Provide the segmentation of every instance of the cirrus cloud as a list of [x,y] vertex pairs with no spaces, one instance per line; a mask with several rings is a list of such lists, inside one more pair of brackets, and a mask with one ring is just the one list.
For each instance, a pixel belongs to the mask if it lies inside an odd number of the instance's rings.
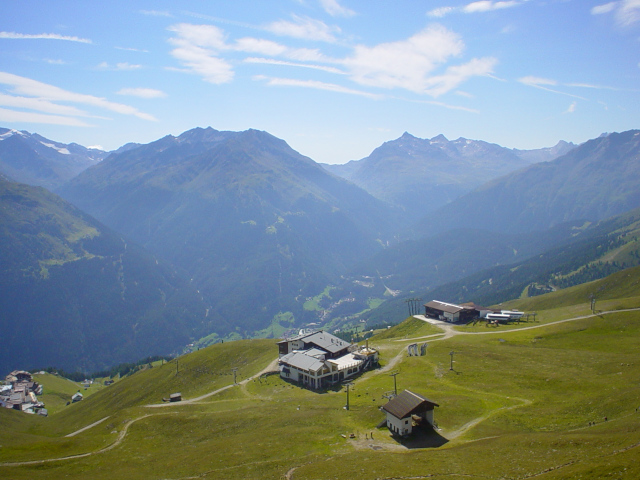
[[350,17],[355,15],[354,11],[343,6],[339,4],[337,0],[320,0],[320,3],[323,8],[329,15],[333,16]]
[[616,21],[620,26],[627,27],[632,25],[640,21],[640,0],[617,0],[593,7],[590,14],[595,15],[613,13]]
[[47,33],[37,34],[24,34],[13,32],[8,32],[2,31],[0,34],[0,38],[7,39],[38,39],[55,40],[59,40],[83,43],[91,44],[93,42],[89,39],[81,38],[74,36],[67,36],[56,34]]
[[339,27],[331,27],[325,24],[324,22],[307,17],[303,17],[296,15],[292,15],[293,21],[281,20],[271,23],[264,28],[268,31],[279,36],[287,36],[305,40],[320,41],[331,43],[337,41],[335,34],[340,32]]
[[[12,106],[25,109],[33,109],[50,113],[53,108],[59,108],[58,113],[64,113],[69,115],[67,122],[83,123],[75,119],[71,115],[79,116],[85,113],[80,111],[71,111],[59,103],[73,103],[100,108],[124,115],[131,115],[145,120],[156,121],[154,116],[140,111],[134,107],[119,103],[109,101],[104,98],[91,95],[77,93],[62,89],[58,87],[31,79],[6,72],[0,72],[0,84],[7,85],[11,92],[15,94]],[[26,112],[16,112],[17,115]]]
[[167,96],[165,92],[156,89],[146,88],[121,88],[116,94],[120,95],[133,96],[141,98],[162,98]]
[[492,11],[505,9],[519,6],[529,1],[530,0],[503,0],[499,1],[491,0],[479,0],[460,7],[454,7],[448,6],[436,8],[426,13],[428,16],[440,18],[452,13],[464,13],[468,14],[477,13],[482,13]]

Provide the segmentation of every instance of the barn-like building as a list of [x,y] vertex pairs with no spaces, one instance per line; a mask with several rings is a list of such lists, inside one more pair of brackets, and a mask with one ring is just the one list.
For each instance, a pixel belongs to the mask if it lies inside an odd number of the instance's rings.
[[418,426],[432,428],[434,425],[434,408],[440,405],[418,394],[405,389],[403,392],[390,400],[387,404],[382,407],[386,414],[386,418],[387,426],[393,434],[403,436],[411,434],[414,428]]

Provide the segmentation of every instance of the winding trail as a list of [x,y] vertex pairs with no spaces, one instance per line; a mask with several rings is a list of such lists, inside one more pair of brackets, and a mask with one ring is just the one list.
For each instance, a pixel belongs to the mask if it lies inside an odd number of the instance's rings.
[[244,385],[266,373],[277,371],[278,357],[271,362],[262,370],[256,374],[245,379],[235,384],[230,384],[195,398],[172,403],[168,402],[160,404],[154,404],[144,405],[145,407],[152,408],[160,408],[172,406],[174,407],[179,406],[193,404],[232,388],[236,386],[240,386]]
[[69,434],[65,435],[65,437],[72,437],[101,423],[109,418],[111,416],[107,416],[93,423],[74,432]]
[[[128,421],[120,432],[116,440],[111,444],[97,451],[73,455],[58,458],[38,460],[18,462],[14,462],[0,463],[0,466],[18,466],[33,465],[82,458],[107,452],[113,449],[122,443],[127,433],[130,426],[134,423],[145,418],[156,415],[163,415],[158,413],[159,414],[147,414],[137,418]],[[95,425],[93,424],[80,430],[84,430]],[[164,413],[164,415],[175,413],[173,412],[167,412],[169,413]],[[79,433],[79,431],[74,433]]]
[[[165,413],[150,413],[128,421],[120,432],[116,440],[111,444],[101,449],[91,452],[84,453],[49,459],[18,462],[10,462],[0,463],[0,467],[34,465],[82,458],[94,455],[105,453],[119,446],[123,441],[127,433],[130,426],[137,421],[153,416],[162,415],[171,415],[179,412],[167,412]],[[172,403],[154,404],[144,405],[144,407],[154,408],[170,406],[178,406],[188,404],[193,404],[238,385],[243,385],[264,374],[272,371],[277,370],[278,359],[276,358],[266,367],[255,375],[251,376],[236,384],[231,384],[208,393],[204,395],[180,402]],[[91,424],[65,436],[65,437],[72,437],[97,425],[109,418],[109,415],[98,421]]]

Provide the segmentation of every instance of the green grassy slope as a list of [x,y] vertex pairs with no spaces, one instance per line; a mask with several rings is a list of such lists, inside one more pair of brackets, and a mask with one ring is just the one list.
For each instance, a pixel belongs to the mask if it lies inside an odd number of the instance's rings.
[[[640,311],[608,313],[554,324],[589,311],[588,288],[596,288],[604,302],[623,307],[640,306],[636,295],[640,269],[630,269],[606,279],[553,294],[520,301],[514,305],[540,312],[541,321],[494,329],[460,327],[448,338],[441,334],[429,338],[425,357],[406,357],[405,346],[420,336],[433,335],[439,331],[411,319],[368,340],[382,350],[385,368],[369,372],[356,380],[350,392],[350,410],[345,410],[346,391],[316,393],[296,387],[275,376],[253,380],[195,403],[152,408],[142,406],[178,390],[188,399],[231,383],[230,368],[239,364],[243,379],[265,367],[278,353],[273,341],[242,341],[213,346],[180,358],[181,373],[176,375],[174,362],[135,374],[46,419],[29,417],[15,412],[0,412],[0,422],[19,434],[17,444],[3,441],[0,450],[0,473],[9,478],[51,479],[64,477],[105,478],[305,479],[478,478],[615,478],[635,480],[639,477],[640,431],[640,363],[636,352],[640,329]],[[384,393],[393,389],[392,372],[397,372],[398,390],[409,388],[439,403],[434,416],[440,428],[437,434],[408,441],[393,439],[385,428],[377,429]],[[50,459],[86,452],[94,455],[31,465],[7,465],[25,459]],[[69,439],[61,436],[107,416],[107,420]],[[454,370],[449,370],[450,352],[454,350]],[[214,376],[204,370],[226,374]]]

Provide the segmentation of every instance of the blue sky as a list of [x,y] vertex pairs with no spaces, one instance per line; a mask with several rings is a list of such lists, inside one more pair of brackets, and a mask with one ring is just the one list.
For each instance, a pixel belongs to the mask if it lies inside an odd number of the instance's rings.
[[378,146],[407,132],[425,139],[441,133],[451,139],[462,137],[484,140],[513,148],[529,149],[555,145],[560,139],[579,143],[607,132],[640,128],[640,0],[484,0],[478,1],[328,0],[180,1],[37,1],[5,2],[0,20],[0,126],[36,132],[53,140],[114,149],[128,142],[147,143],[168,134],[177,135],[196,126],[227,130],[261,129],[287,141],[293,148],[319,162],[338,163],[363,158]]

